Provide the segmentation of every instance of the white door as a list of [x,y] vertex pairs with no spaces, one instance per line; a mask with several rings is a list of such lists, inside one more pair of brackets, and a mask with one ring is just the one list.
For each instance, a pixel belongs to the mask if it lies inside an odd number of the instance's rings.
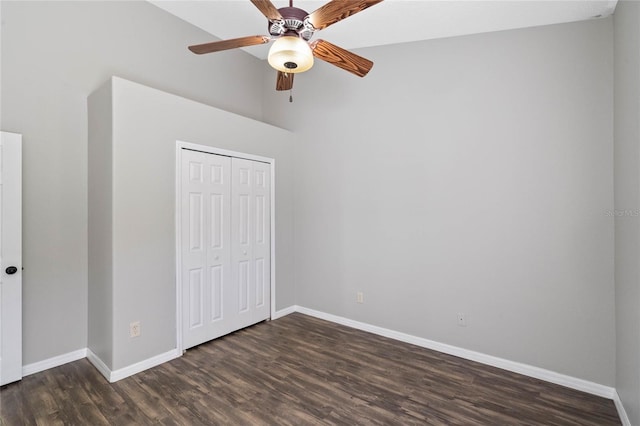
[[0,137],[0,386],[22,379],[22,282],[21,211],[22,203],[21,190],[22,172],[21,135],[11,133],[1,132]]
[[268,318],[270,314],[270,209],[269,199],[270,165],[266,164],[190,150],[182,149],[180,165],[181,269],[182,331],[182,349],[189,348]]
[[234,158],[232,162],[232,256],[232,279],[238,288],[239,304],[239,329],[268,318],[270,314],[270,164]]
[[182,165],[181,169],[182,195],[182,252],[183,348],[188,348],[232,331],[233,321],[233,308],[230,304],[228,292],[233,289],[227,288],[222,284],[230,279],[231,249],[230,226],[231,202],[231,158],[188,150],[182,150]]

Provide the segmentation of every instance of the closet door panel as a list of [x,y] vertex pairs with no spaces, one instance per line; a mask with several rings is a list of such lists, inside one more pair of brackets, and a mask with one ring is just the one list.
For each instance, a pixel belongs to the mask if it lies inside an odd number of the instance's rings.
[[252,243],[253,252],[252,263],[254,275],[253,288],[253,321],[255,322],[270,318],[270,296],[271,272],[270,268],[271,262],[271,238],[270,219],[271,208],[270,203],[271,181],[270,165],[266,163],[253,162],[253,208],[254,212],[253,225],[255,230]]
[[252,195],[253,189],[252,181],[253,175],[253,162],[245,159],[232,158],[232,214],[231,227],[232,249],[232,279],[236,292],[235,308],[238,316],[238,329],[253,324],[251,308],[254,297],[252,290],[254,279],[254,270],[252,262],[253,252],[252,242],[255,233],[253,203]]
[[230,225],[231,219],[231,159],[227,157],[183,149],[181,163],[181,219],[182,223],[181,260],[183,343],[183,349],[191,347],[232,331],[233,310],[225,298],[226,286],[230,285],[231,251]]

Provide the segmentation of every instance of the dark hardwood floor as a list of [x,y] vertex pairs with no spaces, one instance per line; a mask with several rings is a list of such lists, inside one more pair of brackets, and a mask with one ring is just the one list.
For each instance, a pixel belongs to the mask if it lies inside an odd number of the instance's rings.
[[366,333],[299,314],[293,314],[274,321],[262,323],[192,349],[180,358],[112,384],[108,383],[85,359],[29,376],[0,390],[0,419],[2,425],[135,425],[155,424],[188,425],[232,424],[237,425],[371,424],[538,425],[619,425],[620,421],[612,401],[473,362]]

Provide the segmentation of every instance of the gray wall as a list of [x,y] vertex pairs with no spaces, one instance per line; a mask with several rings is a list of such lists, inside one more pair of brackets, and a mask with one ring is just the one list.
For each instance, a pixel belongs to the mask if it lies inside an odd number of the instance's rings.
[[113,365],[113,323],[114,319],[113,302],[113,202],[113,150],[112,146],[113,132],[113,109],[111,79],[104,86],[90,96],[88,100],[88,266],[88,334],[87,347],[109,367]]
[[[287,94],[273,94],[271,76],[265,77],[265,119],[301,134],[295,146],[295,264],[296,300],[299,305],[585,379],[613,387],[615,352],[613,261],[614,220],[605,213],[613,208],[612,47],[612,19],[585,22],[365,49],[357,51],[376,62],[372,71],[364,80],[318,61],[312,71],[296,77],[293,105],[286,101]],[[456,326],[457,312],[466,312],[468,327]],[[363,291],[365,304],[356,304],[356,291]]]
[[[93,321],[94,309],[105,288],[110,290],[107,299],[96,311],[101,313],[107,305],[111,310],[112,335],[104,335],[103,329],[95,329],[98,347],[106,340],[113,343],[111,363],[103,359],[113,371],[176,348],[175,226],[175,147],[178,140],[275,158],[276,258],[276,300],[278,308],[289,306],[294,302],[286,297],[292,290],[293,282],[288,271],[293,253],[293,142],[289,132],[231,113],[115,77],[111,83],[91,97],[90,166],[106,150],[100,127],[104,125],[94,113],[103,115],[104,121],[110,121],[110,114],[104,111],[110,104],[105,97],[112,96],[112,140],[106,143],[112,147],[112,161],[97,165],[102,171],[108,163],[111,174],[90,172],[90,191],[108,186],[105,181],[110,180],[112,187],[89,200],[90,222],[95,217],[97,226],[89,228],[90,260],[95,247],[100,254],[102,247],[112,247],[113,259],[98,256],[98,266],[111,263],[89,275],[90,297],[97,284],[96,299],[90,298],[89,318]],[[129,339],[129,323],[133,321],[141,321],[141,337]],[[111,210],[112,220],[101,227],[99,208]],[[89,337],[91,350],[94,345],[91,327]],[[112,277],[112,282],[104,282],[106,276]],[[97,144],[101,150],[92,151]]]
[[113,74],[253,118],[261,118],[260,94],[265,64],[242,51],[225,52],[217,55],[197,56],[187,51],[186,45],[212,40],[210,35],[145,2],[21,2],[2,1],[2,76],[2,129],[23,134],[24,194],[24,363],[28,364],[78,349],[87,347],[87,96]]
[[640,206],[640,3],[633,1],[620,1],[617,6],[614,18],[615,30],[615,148],[615,209],[620,215],[615,218],[616,333],[616,387],[632,425],[640,425],[640,232],[638,213]]
[[[604,213],[612,208],[612,36],[611,19],[360,50],[377,63],[371,74],[362,80],[319,61],[312,71],[296,78],[295,102],[289,105],[284,94],[274,94],[274,73],[263,63],[240,51],[204,56],[191,55],[184,46],[210,40],[211,36],[144,2],[2,2],[2,128],[24,134],[24,360],[26,364],[87,346],[87,95],[113,74],[249,117],[267,120],[295,131],[295,211],[277,220],[294,222],[295,252],[278,266],[278,283],[287,283],[278,294],[278,308],[295,303],[455,345],[554,370],[607,385],[614,385],[613,219]],[[469,327],[455,327],[455,313],[466,312]],[[365,292],[365,304],[355,304],[355,291]]]

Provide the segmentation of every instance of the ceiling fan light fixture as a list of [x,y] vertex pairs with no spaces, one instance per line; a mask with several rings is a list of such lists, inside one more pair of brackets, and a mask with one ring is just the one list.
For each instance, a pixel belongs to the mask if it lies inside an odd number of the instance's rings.
[[279,71],[287,73],[299,73],[307,71],[313,66],[314,58],[311,49],[306,41],[297,36],[282,36],[276,40],[269,50],[268,59],[270,66]]

